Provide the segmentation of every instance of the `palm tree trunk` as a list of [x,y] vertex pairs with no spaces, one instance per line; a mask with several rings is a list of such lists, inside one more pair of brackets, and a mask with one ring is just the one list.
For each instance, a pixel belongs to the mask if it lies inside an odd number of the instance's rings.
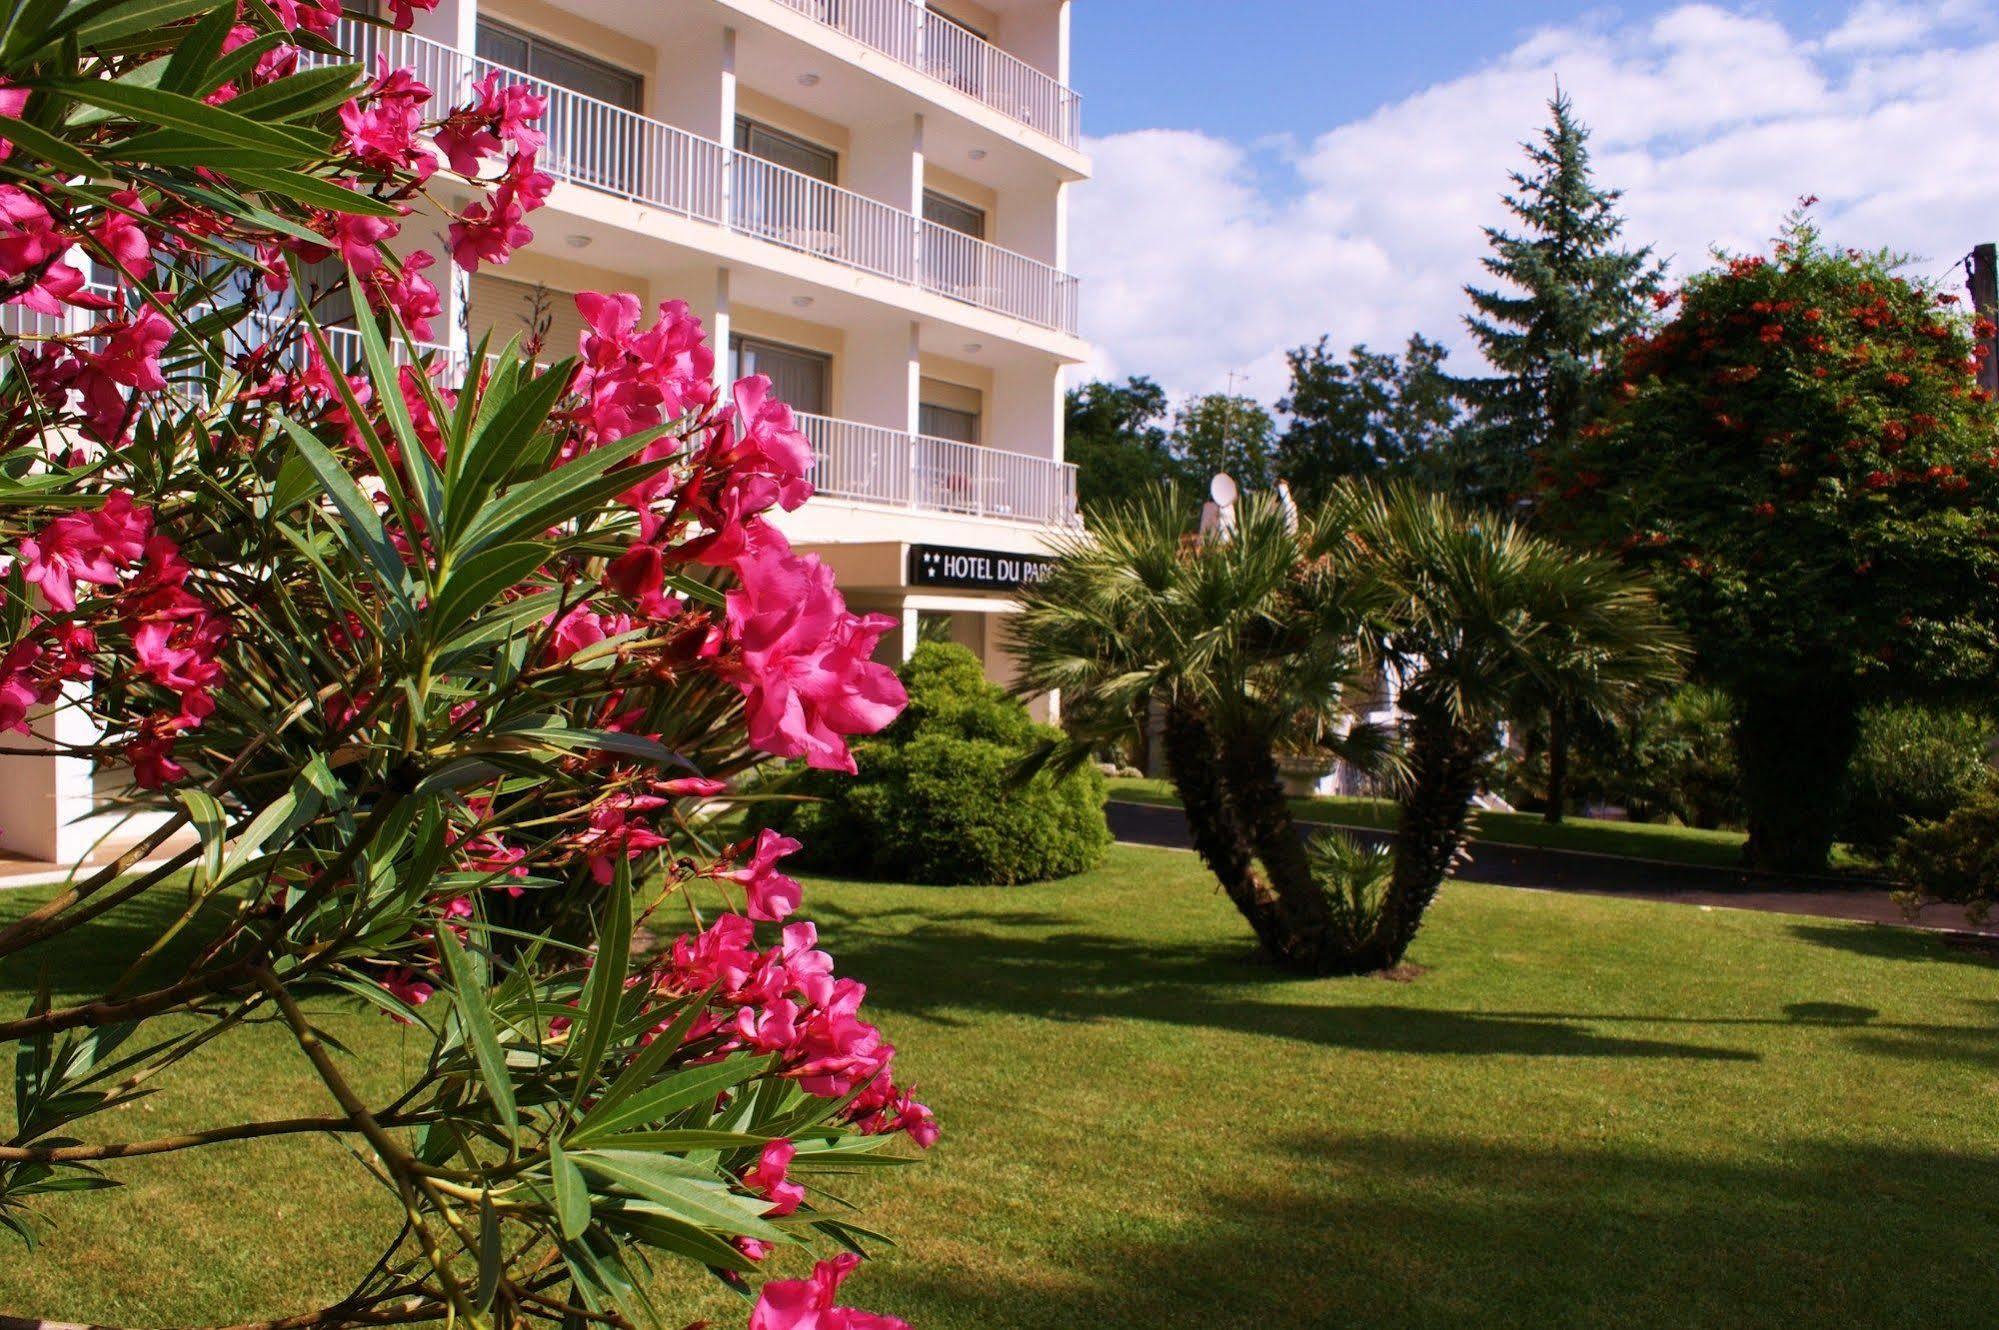
[[1320,975],[1344,968],[1326,895],[1314,873],[1283,787],[1271,745],[1256,738],[1242,738],[1222,745],[1222,779],[1248,839],[1262,865],[1276,899],[1276,911],[1283,927],[1284,951],[1276,958],[1289,968]]
[[1196,851],[1253,930],[1264,950],[1275,959],[1286,955],[1284,926],[1279,914],[1277,896],[1256,872],[1253,845],[1222,782],[1216,745],[1204,719],[1184,707],[1174,706],[1165,709],[1162,745],[1167,768],[1182,805]]
[[1466,844],[1472,806],[1491,748],[1484,734],[1463,727],[1440,709],[1413,712],[1408,723],[1408,787],[1400,809],[1391,879],[1380,923],[1365,961],[1367,970],[1389,969],[1401,963],[1444,879],[1455,869]]
[[1547,805],[1543,819],[1551,825],[1563,822],[1568,795],[1569,757],[1569,729],[1566,711],[1560,703],[1550,705],[1548,716],[1548,776]]

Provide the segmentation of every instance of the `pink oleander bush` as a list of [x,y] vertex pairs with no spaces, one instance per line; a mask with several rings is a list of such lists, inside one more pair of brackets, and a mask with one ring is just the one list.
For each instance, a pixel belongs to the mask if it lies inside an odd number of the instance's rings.
[[[767,516],[809,500],[809,447],[760,377],[717,391],[713,350],[687,306],[586,293],[580,346],[545,370],[515,344],[454,359],[422,348],[446,313],[446,270],[504,262],[553,184],[539,169],[541,98],[491,77],[467,89],[426,89],[408,69],[362,69],[330,44],[339,10],[319,0],[9,0],[0,45],[0,720],[9,753],[83,757],[115,772],[138,844],[0,930],[0,956],[35,953],[130,900],[172,891],[174,922],[133,943],[124,976],[102,993],[43,995],[0,1027],[16,1058],[14,1128],[0,1148],[0,1222],[32,1246],[58,1208],[173,1153],[257,1137],[334,1133],[379,1180],[400,1236],[332,1307],[244,1309],[319,1327],[449,1320],[470,1325],[682,1323],[652,1302],[661,1263],[693,1263],[744,1292],[756,1330],[886,1330],[902,1322],[832,1304],[871,1236],[816,1180],[908,1157],[884,1145],[935,1141],[936,1119],[896,1076],[894,1048],[864,1014],[862,984],[836,972],[783,865],[799,844],[773,832],[717,846],[710,815],[757,752],[851,772],[849,740],[886,727],[906,699],[872,651],[889,621],[848,611],[827,567],[792,550]],[[327,1094],[323,1114],[274,1122],[255,1114],[156,1140],[128,1139],[110,1113],[155,1090],[167,1065],[199,1067],[253,1021],[286,1027]],[[329,1006],[360,1002],[409,1027],[417,1069],[375,1100],[314,1022]],[[408,248],[402,236],[442,222],[450,260]],[[803,1279],[762,1279],[766,1261],[812,1271]]]

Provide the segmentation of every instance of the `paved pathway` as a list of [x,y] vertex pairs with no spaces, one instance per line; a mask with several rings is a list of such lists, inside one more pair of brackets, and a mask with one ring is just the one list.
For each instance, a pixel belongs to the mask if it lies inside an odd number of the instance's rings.
[[[1901,926],[1913,924],[1886,889],[1834,879],[1789,879],[1765,874],[1615,857],[1591,853],[1475,842],[1471,862],[1457,874],[1465,881],[1755,910]],[[1112,832],[1122,842],[1188,849],[1192,845],[1182,811],[1176,807],[1111,802],[1107,811]],[[1955,906],[1930,906],[1912,926],[1954,932],[1976,932],[1999,938],[1999,917],[1975,929]],[[1385,842],[1390,833],[1338,827],[1364,840]],[[1300,823],[1305,832],[1320,830],[1327,824]]]

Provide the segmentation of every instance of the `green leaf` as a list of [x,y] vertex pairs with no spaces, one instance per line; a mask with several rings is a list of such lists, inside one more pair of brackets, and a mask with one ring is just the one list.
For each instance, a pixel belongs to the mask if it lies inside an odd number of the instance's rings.
[[344,539],[359,537],[362,552],[374,570],[381,587],[406,610],[410,607],[408,570],[397,548],[390,541],[377,509],[343,465],[320,441],[288,417],[280,420],[304,460],[311,467],[347,526],[340,533]]
[[754,1269],[755,1265],[729,1242],[696,1225],[642,1204],[626,1204],[606,1208],[603,1218],[606,1224],[645,1244],[715,1268],[747,1272]]
[[[503,467],[545,423],[550,412],[566,391],[572,376],[572,361],[565,361],[554,370],[533,379],[501,400],[498,409],[481,417],[462,449],[456,450],[447,458],[446,532],[457,532],[489,497],[489,477],[503,474]],[[498,383],[488,388],[489,393],[498,391]]]
[[8,119],[3,137],[32,157],[37,158],[66,173],[95,176],[108,174],[104,168],[79,149],[60,138],[24,120]]
[[199,95],[203,92],[202,81],[221,54],[236,17],[234,5],[217,5],[212,12],[183,37],[170,58],[160,78],[160,86],[171,91]]
[[461,537],[461,551],[539,534],[597,506],[602,501],[664,470],[669,459],[635,466],[611,474],[668,431],[664,425],[592,451],[544,475],[513,485],[495,502],[477,514]]
[[599,930],[597,955],[581,994],[581,1011],[571,1031],[571,1047],[577,1059],[576,1082],[570,1104],[572,1117],[584,1101],[617,1027],[617,1019],[629,966],[633,922],[631,910],[632,887],[628,860],[620,857]]
[[216,0],[99,0],[95,3],[75,8],[68,16],[41,32],[42,45],[31,50],[43,49],[73,34],[78,44],[86,48],[168,25],[217,7]]
[[766,1136],[702,1129],[669,1129],[656,1131],[640,1131],[620,1133],[604,1138],[601,1143],[603,1148],[653,1152],[676,1153],[707,1151],[732,1152],[748,1150],[760,1150],[777,1138]]
[[550,548],[538,543],[516,542],[481,551],[465,564],[448,570],[427,613],[432,641],[443,641],[466,624],[473,622],[481,611],[493,605],[500,593],[525,581],[551,556]]
[[491,1307],[505,1269],[501,1228],[489,1192],[481,1192],[479,1204],[480,1228],[479,1234],[477,1278],[474,1297],[475,1308],[483,1312]]
[[241,184],[278,196],[289,201],[335,212],[382,217],[396,217],[402,214],[398,206],[319,177],[288,169],[252,169],[234,169],[229,173]]
[[579,1167],[657,1206],[671,1216],[705,1229],[775,1241],[788,1240],[783,1232],[761,1218],[769,1202],[736,1194],[721,1182],[685,1176],[666,1162],[670,1157],[657,1157],[635,1152],[590,1150],[574,1152],[570,1157]]
[[440,927],[434,932],[456,1004],[482,1078],[509,1134],[517,1128],[519,1116],[505,1058],[487,1002],[483,979],[449,927]]
[[189,789],[178,792],[178,798],[187,808],[202,844],[202,856],[197,871],[197,879],[204,887],[219,880],[222,868],[228,820],[227,814],[219,801],[205,791]]
[[257,122],[235,112],[180,94],[103,80],[62,80],[45,85],[78,100],[116,112],[141,123],[184,130],[219,144],[251,149],[277,151],[293,150],[301,161],[321,155],[327,143],[323,140],[316,142],[275,125]]
[[567,1157],[559,1141],[551,1136],[549,1141],[550,1169],[554,1189],[559,1227],[564,1238],[573,1240],[581,1236],[588,1226],[591,1218],[591,1196],[581,1171]]
[[718,1095],[767,1070],[772,1065],[769,1058],[739,1054],[719,1062],[683,1070],[625,1098],[613,1100],[609,1092],[597,1102],[570,1136],[574,1145],[656,1121],[694,1105],[709,1103]]
[[350,98],[363,71],[360,64],[349,63],[307,68],[279,80],[247,89],[227,103],[230,110],[242,116],[270,122],[293,121],[342,104]]

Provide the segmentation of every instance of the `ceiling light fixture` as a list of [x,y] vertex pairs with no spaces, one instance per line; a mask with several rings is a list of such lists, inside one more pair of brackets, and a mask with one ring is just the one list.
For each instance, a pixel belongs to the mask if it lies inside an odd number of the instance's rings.
[[975,148],[970,150],[968,155],[972,161],[980,161],[985,160],[988,155],[987,150],[980,148]]
[[983,349],[982,343],[973,342],[964,344],[963,349],[966,353],[976,355]]
[[572,248],[581,249],[586,248],[593,243],[593,238],[587,234],[576,233],[565,236],[566,244]]
[[797,82],[800,86],[808,88],[817,86],[822,81],[819,74],[808,72],[797,75]]
[[808,295],[800,295],[792,298],[792,304],[796,307],[802,309],[810,308],[815,302],[815,298]]

